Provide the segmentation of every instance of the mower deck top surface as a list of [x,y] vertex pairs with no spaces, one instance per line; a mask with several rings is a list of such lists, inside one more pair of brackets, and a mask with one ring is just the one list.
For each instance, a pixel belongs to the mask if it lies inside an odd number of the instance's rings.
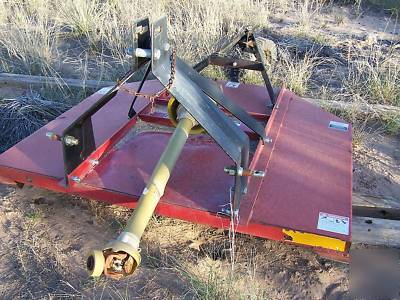
[[[253,224],[271,226],[316,234],[350,241],[352,163],[351,158],[351,127],[344,131],[339,128],[330,128],[330,121],[344,122],[338,118],[309,103],[283,88],[279,93],[276,105],[272,112],[267,108],[270,103],[265,87],[241,84],[236,88],[227,87],[224,81],[219,83],[225,95],[242,107],[257,119],[267,124],[265,129],[272,142],[264,145],[256,140],[252,142],[256,146],[252,154],[250,168],[267,172],[264,178],[249,177],[248,192],[241,201],[239,220],[242,227]],[[97,147],[102,148],[94,156],[98,162],[80,174],[80,182],[65,186],[63,160],[61,143],[49,140],[45,133],[49,131],[59,134],[75,119],[93,103],[101,97],[101,92],[97,92],[16,145],[0,155],[0,181],[8,183],[19,182],[107,201],[111,203],[134,207],[173,131],[163,126],[170,124],[165,111],[167,100],[159,99],[152,104],[140,97],[134,106],[139,115],[128,121],[127,114],[133,97],[121,90],[108,104],[95,114],[92,120]],[[232,165],[232,161],[207,134],[191,135],[176,165],[159,205],[163,207],[157,213],[203,223],[195,212],[219,216],[229,205],[229,191],[234,178],[224,173],[224,167]],[[142,91],[148,93],[160,90],[162,86],[156,81],[147,81]],[[328,224],[322,219],[327,216],[336,222],[347,222],[348,232],[342,232],[343,224]],[[236,120],[237,124],[254,139],[248,128]],[[130,84],[135,89],[137,84]]]

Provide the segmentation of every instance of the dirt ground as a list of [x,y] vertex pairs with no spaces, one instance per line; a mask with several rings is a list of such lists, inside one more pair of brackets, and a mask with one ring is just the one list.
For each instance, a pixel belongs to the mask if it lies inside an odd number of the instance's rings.
[[[129,210],[103,205],[92,201],[27,187],[21,189],[0,185],[0,255],[2,262],[0,266],[0,299],[28,298],[41,299],[75,298],[102,299],[190,299],[194,298],[213,299],[217,298],[252,299],[348,299],[349,279],[349,265],[326,260],[309,250],[280,243],[241,235],[236,236],[236,259],[233,272],[229,254],[230,245],[227,232],[185,222],[158,217],[154,217],[144,237],[142,252],[143,262],[134,277],[118,282],[105,279],[93,280],[88,277],[85,268],[85,257],[91,249],[101,246],[117,235],[129,214]],[[367,194],[398,199],[400,194],[400,140],[398,136],[389,136],[373,133],[365,135],[363,144],[354,146],[354,191]],[[396,24],[379,14],[372,13],[366,17],[352,18],[347,10],[338,8],[337,14],[342,15],[339,26],[337,20],[326,20],[326,33],[340,38],[345,32],[350,41],[397,38]],[[276,31],[284,33],[286,27],[291,24],[288,20],[278,20],[273,26]]]
[[[226,294],[236,298],[313,299],[338,299],[347,298],[349,265],[326,260],[306,249],[242,235],[236,237],[236,253],[235,276],[230,276],[229,240],[226,232],[175,220],[154,217],[145,235],[142,252],[144,260],[137,274],[131,278],[119,282],[103,279],[96,281],[88,278],[85,268],[85,259],[88,252],[97,246],[102,245],[117,235],[129,213],[126,209],[103,205],[96,202],[28,187],[18,189],[1,185],[0,190],[0,256],[3,262],[0,266],[0,298],[92,298],[101,299],[196,298],[200,297],[209,299]],[[394,137],[371,137],[366,145],[355,149],[354,178],[354,189],[360,192],[391,197],[399,195],[400,182],[399,169],[400,161],[399,140]]]
[[[155,218],[145,236],[142,253],[144,260],[136,276],[120,282],[106,280],[94,281],[88,278],[85,269],[85,256],[93,247],[101,245],[115,237],[120,226],[113,218],[118,215],[118,210],[99,206],[92,207],[88,202],[35,189],[18,190],[2,186],[1,220],[1,247],[0,251],[3,263],[0,267],[1,274],[0,293],[2,299],[23,298],[47,298],[76,297],[109,299],[158,298],[191,298],[206,295],[214,296],[214,292],[202,292],[202,285],[206,285],[211,289],[221,289],[215,294],[220,295],[226,291],[224,278],[229,277],[230,267],[229,258],[224,252],[229,248],[228,239],[224,232],[173,220]],[[242,296],[256,295],[256,298],[310,298],[319,299],[327,296],[335,298],[343,294],[347,289],[348,281],[347,277],[348,269],[347,265],[324,260],[307,250],[278,243],[239,235],[236,240],[238,261],[235,266],[238,277],[234,279],[240,286]],[[101,215],[96,215],[101,210]]]
[[354,171],[353,176],[353,190],[372,196],[384,196],[388,198],[400,199],[400,139],[397,137],[393,137],[374,135],[371,134],[366,137],[367,140],[365,145],[361,147],[355,147],[353,167]]

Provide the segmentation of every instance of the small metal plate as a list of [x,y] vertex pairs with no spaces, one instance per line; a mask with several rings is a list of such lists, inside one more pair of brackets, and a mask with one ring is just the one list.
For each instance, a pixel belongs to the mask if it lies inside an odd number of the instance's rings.
[[234,82],[231,81],[227,82],[225,86],[229,88],[235,88],[235,89],[239,87],[240,83],[238,82]]
[[349,125],[350,124],[336,121],[330,121],[329,126],[329,128],[341,131],[347,132],[349,127]]

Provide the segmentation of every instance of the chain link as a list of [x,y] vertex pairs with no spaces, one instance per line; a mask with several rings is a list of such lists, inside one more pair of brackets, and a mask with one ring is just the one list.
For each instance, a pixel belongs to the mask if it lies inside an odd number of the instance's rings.
[[169,90],[172,86],[174,82],[176,69],[176,51],[174,48],[171,52],[170,59],[171,68],[170,75],[168,82],[168,84],[161,90],[155,93],[151,94],[142,93],[128,88],[124,86],[120,86],[120,90],[128,93],[134,96],[147,98],[151,101],[151,105],[153,108],[153,104],[156,97],[157,98],[163,93]]

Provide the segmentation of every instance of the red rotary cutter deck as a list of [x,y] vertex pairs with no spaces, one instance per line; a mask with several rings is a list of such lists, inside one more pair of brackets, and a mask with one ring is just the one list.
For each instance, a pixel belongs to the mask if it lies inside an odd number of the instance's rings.
[[[351,238],[352,145],[351,126],[337,117],[302,99],[286,89],[274,91],[267,83],[267,87],[221,81],[213,83],[224,96],[239,106],[260,124],[264,124],[263,134],[269,138],[268,143],[226,109],[222,109],[230,120],[249,137],[251,146],[248,169],[265,172],[265,177],[249,177],[238,207],[238,232],[265,238],[313,247],[317,251],[340,260],[347,260]],[[100,90],[8,150],[0,155],[0,181],[10,184],[22,183],[60,192],[72,194],[133,208],[142,194],[156,164],[171,137],[173,126],[167,112],[170,97],[167,92],[161,93],[152,101],[139,96],[130,110],[131,103],[135,97],[124,90],[115,89],[110,91]],[[220,228],[229,228],[232,187],[235,183],[235,177],[226,174],[223,169],[232,164],[232,160],[211,135],[203,133],[190,135],[174,168],[164,194],[155,210],[157,214]],[[93,108],[97,107],[90,117],[94,141],[93,150],[80,155],[76,164],[71,166],[66,160],[65,145],[48,138],[48,131],[57,137],[63,136],[70,125]],[[141,83],[132,83],[125,85],[130,89],[149,94],[162,90],[165,85],[156,80],[148,80]],[[210,64],[226,65],[231,62],[213,54],[204,65],[193,69],[198,70]],[[261,64],[238,59],[240,68],[258,68]],[[177,62],[177,86],[180,81],[180,73],[187,70]],[[111,93],[111,97],[100,107],[95,106]],[[134,112],[132,119],[127,117],[128,111]],[[243,37],[234,40],[238,43],[243,42]],[[246,31],[247,43],[250,35]]]
[[[275,108],[270,114],[266,108],[269,101],[264,87],[249,85],[241,85],[235,89],[226,87],[225,82],[220,82],[225,94],[259,120],[267,121],[266,132],[273,142],[267,147],[258,145],[251,159],[251,166],[267,171],[264,178],[250,178],[248,193],[241,202],[238,231],[265,238],[294,242],[292,238],[285,229],[337,239],[346,243],[345,249],[350,241],[350,226],[349,234],[317,229],[321,212],[329,214],[348,218],[348,225],[351,226],[351,186],[352,182],[351,131],[346,132],[328,127],[331,121],[344,122],[335,116],[307,102],[285,89],[280,90]],[[102,96],[96,93],[13,147],[0,155],[0,180],[6,183],[22,183],[108,202],[113,204],[134,207],[171,133],[137,124],[145,122],[163,125],[170,124],[166,111],[166,99],[158,98],[153,106],[146,99],[139,99],[135,106],[136,111],[140,111],[136,117],[126,122],[126,114],[133,97],[121,90],[116,97],[94,115],[93,126],[98,149],[69,176],[81,178],[79,183],[72,181],[69,186],[65,186],[62,152],[61,145],[48,139],[45,133],[50,131],[60,134],[79,114]],[[193,135],[188,140],[173,172],[165,193],[156,210],[158,214],[217,227],[228,227],[231,219],[222,213],[229,205],[229,190],[232,185],[233,178],[224,174],[224,168],[231,160],[207,135]],[[161,86],[157,81],[147,81],[143,89],[147,92],[159,90]],[[318,246],[318,237],[312,237],[317,240],[309,246]],[[332,240],[332,248],[337,247],[338,241]],[[311,237],[306,235],[299,243]],[[322,242],[321,250],[326,248]]]

